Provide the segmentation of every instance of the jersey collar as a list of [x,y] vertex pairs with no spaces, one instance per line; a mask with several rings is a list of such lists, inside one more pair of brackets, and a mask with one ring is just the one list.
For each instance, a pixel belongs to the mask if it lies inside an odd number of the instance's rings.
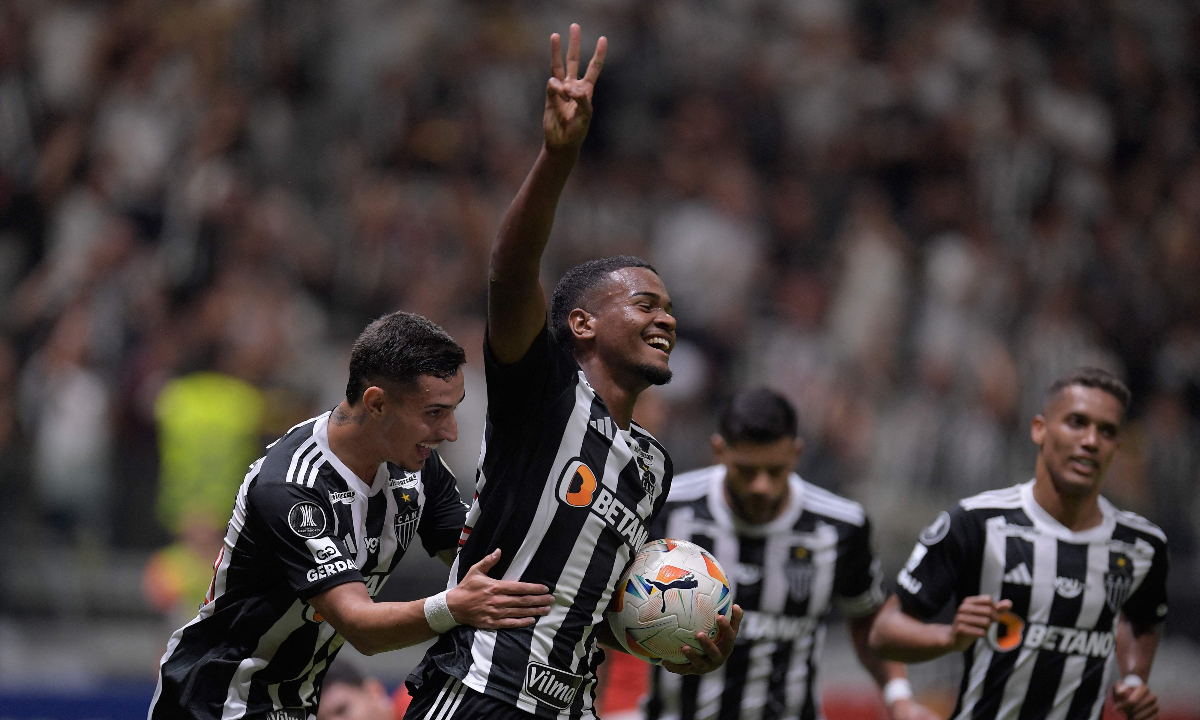
[[1097,498],[1103,518],[1099,525],[1079,532],[1072,531],[1060,523],[1038,504],[1033,496],[1034,479],[1020,485],[1020,495],[1023,509],[1038,529],[1054,537],[1076,543],[1084,543],[1108,539],[1111,535],[1116,523],[1116,514],[1112,505],[1103,496]]
[[371,484],[366,483],[344,464],[330,448],[328,438],[328,423],[331,411],[319,416],[314,424],[313,435],[318,447],[345,482],[349,488],[368,496],[373,496],[381,489],[386,486],[390,475],[386,463],[380,464]]
[[789,497],[787,507],[776,519],[764,524],[754,524],[744,521],[734,513],[727,500],[724,489],[726,470],[725,466],[719,464],[714,466],[708,497],[709,510],[719,525],[736,530],[738,534],[748,536],[765,536],[770,534],[788,531],[794,526],[803,511],[804,491],[803,483],[797,474],[793,472],[789,476]]

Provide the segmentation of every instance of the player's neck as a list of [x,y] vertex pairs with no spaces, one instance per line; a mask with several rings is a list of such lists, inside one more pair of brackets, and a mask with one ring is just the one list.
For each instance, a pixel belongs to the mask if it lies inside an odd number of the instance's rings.
[[363,417],[364,411],[362,407],[352,408],[344,401],[331,413],[328,425],[328,438],[330,449],[361,481],[369,485],[373,482],[382,458],[373,450],[372,443],[363,431]]
[[639,394],[648,385],[644,381],[622,382],[613,376],[607,367],[594,354],[577,359],[589,384],[604,403],[610,415],[619,428],[628,430],[632,421],[633,412]]
[[1096,490],[1087,494],[1077,495],[1060,492],[1056,487],[1052,477],[1043,464],[1039,461],[1032,493],[1034,501],[1055,520],[1072,532],[1081,532],[1100,525],[1103,521],[1103,515],[1098,502],[1099,491],[1097,486]]

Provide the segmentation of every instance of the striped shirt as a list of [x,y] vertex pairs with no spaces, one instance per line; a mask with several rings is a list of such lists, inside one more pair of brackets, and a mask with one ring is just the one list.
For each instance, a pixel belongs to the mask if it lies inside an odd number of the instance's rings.
[[1114,648],[1119,612],[1137,624],[1159,623],[1166,615],[1167,544],[1164,532],[1138,515],[1118,510],[1102,497],[1098,499],[1103,519],[1099,526],[1076,533],[1065,528],[1034,501],[1033,481],[962,500],[951,512],[943,512],[924,532],[897,580],[901,608],[918,618],[933,618],[951,599],[956,607],[966,597],[983,594],[1012,601],[1013,608],[964,654],[966,665],[953,718],[960,720],[1095,720],[1100,717],[1106,691],[1118,672]]
[[678,476],[663,513],[652,529],[653,536],[689,540],[711,551],[730,575],[737,602],[745,612],[733,654],[721,668],[703,676],[681,676],[653,667],[651,689],[645,708],[647,720],[699,720],[704,718],[787,719],[815,720],[822,717],[817,689],[817,667],[824,635],[824,619],[833,604],[848,618],[860,617],[874,612],[883,602],[882,575],[870,548],[870,526],[861,506],[808,483],[794,473],[789,477],[789,503],[777,519],[762,525],[748,524],[731,511],[724,491],[725,465],[717,465]]
[[435,451],[419,472],[407,472],[389,463],[381,464],[370,485],[356,476],[329,450],[327,413],[293,428],[252,465],[240,487],[209,591],[197,617],[171,636],[160,666],[158,685],[147,720],[268,718],[272,720],[310,720],[315,717],[322,678],[345,639],[306,601],[343,582],[364,582],[371,597],[378,593],[416,534],[430,555],[455,546],[465,514],[454,478]]
[[544,327],[524,357],[513,365],[499,366],[484,341],[489,404],[474,501],[469,511],[458,560],[451,572],[450,586],[461,580],[471,565],[498,547],[503,554],[492,576],[547,585],[556,599],[552,612],[527,629],[486,631],[460,626],[441,637],[407,681],[414,690],[435,679],[437,671],[459,678],[466,686],[543,718],[592,718],[596,670],[604,655],[597,647],[595,626],[602,621],[614,586],[635,550],[648,538],[648,524],[666,500],[672,473],[670,458],[660,444],[635,422],[628,430],[619,429],[566,346],[559,344]]

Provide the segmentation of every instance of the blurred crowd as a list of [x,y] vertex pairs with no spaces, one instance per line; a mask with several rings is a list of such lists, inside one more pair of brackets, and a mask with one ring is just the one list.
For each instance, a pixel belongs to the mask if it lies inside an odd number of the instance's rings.
[[[151,1],[12,0],[0,7],[0,476],[10,542],[156,550],[145,590],[161,608],[201,591],[238,482],[265,441],[338,402],[350,343],[367,321],[397,307],[424,314],[445,326],[470,352],[463,439],[447,452],[461,481],[471,483],[484,405],[480,359],[488,250],[499,219],[537,153],[549,34],[580,21],[587,55],[600,33],[611,40],[590,135],[559,212],[545,270],[546,287],[582,258],[633,252],[655,262],[674,298],[681,340],[671,359],[676,380],[646,396],[638,412],[672,452],[678,471],[706,464],[715,406],[735,386],[764,382],[798,404],[806,443],[800,474],[868,505],[885,561],[897,566],[920,528],[949,500],[1030,478],[1034,462],[1027,426],[1052,378],[1077,364],[1103,366],[1126,378],[1136,395],[1131,422],[1107,495],[1161,525],[1170,536],[1176,597],[1199,598],[1200,450],[1200,6],[1181,0],[610,0],[409,2],[289,0]],[[1200,638],[1197,620],[1172,619]]]

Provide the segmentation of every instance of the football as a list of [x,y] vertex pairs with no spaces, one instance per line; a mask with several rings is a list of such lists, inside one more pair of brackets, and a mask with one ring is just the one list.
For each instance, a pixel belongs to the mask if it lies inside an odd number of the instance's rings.
[[715,639],[718,632],[717,617],[730,614],[733,596],[726,574],[714,557],[700,546],[686,541],[666,539],[649,542],[642,546],[618,583],[612,608],[608,614],[608,621],[615,636],[631,654],[655,665],[663,661],[686,664],[687,658],[682,652],[683,644],[701,649],[695,633],[702,632]]

